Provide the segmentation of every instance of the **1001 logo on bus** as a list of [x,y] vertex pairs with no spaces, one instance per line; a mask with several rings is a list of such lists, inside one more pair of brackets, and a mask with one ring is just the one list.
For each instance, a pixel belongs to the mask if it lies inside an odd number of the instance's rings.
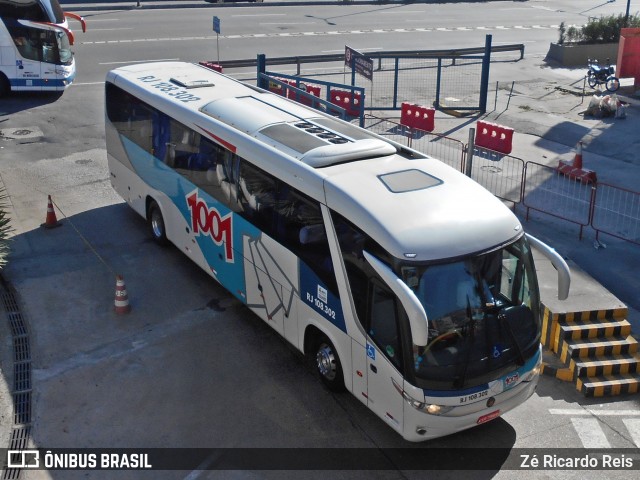
[[201,234],[210,236],[214,243],[219,246],[224,244],[225,250],[225,260],[230,263],[234,261],[232,238],[232,213],[222,216],[216,208],[207,206],[206,202],[201,198],[197,196],[197,189],[186,197],[191,216],[192,230],[195,235]]

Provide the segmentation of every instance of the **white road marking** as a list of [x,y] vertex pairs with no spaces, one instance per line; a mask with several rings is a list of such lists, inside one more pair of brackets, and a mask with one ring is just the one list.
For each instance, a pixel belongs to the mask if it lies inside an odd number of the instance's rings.
[[[367,33],[371,34],[392,33],[410,33],[431,31],[448,32],[470,31],[503,30],[509,30],[513,28],[522,29],[552,29],[558,27],[553,25],[543,26],[545,25],[507,27],[499,25],[489,27],[485,26],[469,27],[441,27],[435,28],[425,27],[380,29],[325,31],[289,32],[259,33],[236,34],[230,35],[220,35],[220,38],[232,39],[249,38],[273,38],[299,36],[327,36],[340,34],[345,35],[350,34],[354,35]],[[199,41],[216,39],[216,36],[206,35],[206,36],[171,38],[148,38],[121,40],[107,40],[80,42],[84,45],[101,44],[112,44],[137,42],[178,41]],[[269,24],[283,24],[274,22]]]
[[579,436],[584,448],[612,448],[601,428],[597,419],[591,418],[571,418],[573,425]]
[[109,31],[128,30],[133,30],[133,28],[131,27],[119,27],[115,28],[109,28],[97,29],[91,28],[90,31],[92,32],[105,31]]
[[258,17],[277,16],[287,16],[287,14],[277,14],[273,13],[275,14],[243,14],[231,15],[231,17]]
[[260,25],[303,25],[312,24],[316,24],[319,22],[261,22]]
[[549,409],[549,413],[555,415],[587,416],[640,416],[640,410],[601,410],[585,408],[586,409]]

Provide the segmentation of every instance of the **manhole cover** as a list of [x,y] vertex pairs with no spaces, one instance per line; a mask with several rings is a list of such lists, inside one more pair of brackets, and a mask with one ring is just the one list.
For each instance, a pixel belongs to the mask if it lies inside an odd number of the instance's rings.
[[489,173],[495,173],[493,174],[501,173],[502,171],[501,167],[493,166],[487,165],[489,166],[482,166],[481,169],[482,170]]
[[25,129],[21,129],[17,130],[12,131],[12,135],[19,136],[24,136],[29,135],[33,132],[31,130]]

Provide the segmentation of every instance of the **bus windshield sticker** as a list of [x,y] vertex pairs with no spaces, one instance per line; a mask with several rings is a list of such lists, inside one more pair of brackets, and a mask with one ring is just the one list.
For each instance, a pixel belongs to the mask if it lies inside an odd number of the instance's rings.
[[214,207],[209,208],[204,200],[198,196],[198,189],[188,194],[186,198],[190,213],[193,233],[197,236],[201,234],[210,236],[214,243],[219,246],[224,244],[225,250],[225,261],[229,263],[234,263],[233,236],[233,220],[232,213],[222,216],[218,210]]

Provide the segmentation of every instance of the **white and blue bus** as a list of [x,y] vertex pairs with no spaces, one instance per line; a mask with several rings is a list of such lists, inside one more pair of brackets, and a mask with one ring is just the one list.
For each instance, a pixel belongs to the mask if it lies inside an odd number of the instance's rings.
[[315,359],[320,377],[329,389],[347,389],[408,441],[421,441],[463,430],[496,418],[525,401],[536,389],[541,361],[541,312],[531,244],[538,245],[559,269],[560,298],[568,293],[569,272],[563,260],[548,247],[524,233],[520,222],[506,206],[478,184],[439,161],[320,112],[194,64],[170,62],[133,65],[112,70],[106,77],[106,142],[112,186],[132,208],[147,220],[150,233],[157,242],[176,246],[299,350]]
[[0,17],[0,97],[12,91],[63,91],[73,82],[76,72],[74,56],[71,50],[71,42],[69,31],[65,28],[57,25],[7,17]]

